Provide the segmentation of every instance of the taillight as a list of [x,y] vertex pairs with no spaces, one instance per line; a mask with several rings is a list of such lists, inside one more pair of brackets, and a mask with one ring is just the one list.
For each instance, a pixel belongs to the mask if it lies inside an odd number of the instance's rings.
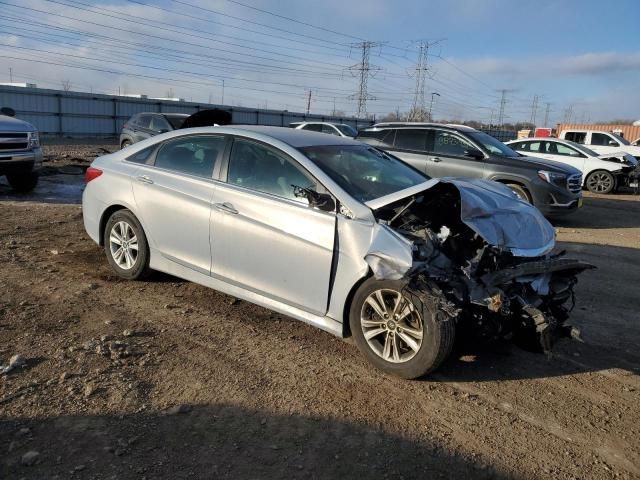
[[103,171],[99,169],[92,167],[88,167],[85,173],[85,183],[88,183],[102,175]]

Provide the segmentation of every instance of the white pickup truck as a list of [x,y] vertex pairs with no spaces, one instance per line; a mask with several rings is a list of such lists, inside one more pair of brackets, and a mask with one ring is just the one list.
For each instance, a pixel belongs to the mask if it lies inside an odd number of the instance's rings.
[[37,186],[39,171],[42,167],[43,155],[40,145],[38,131],[30,123],[14,118],[15,110],[5,107],[0,110],[0,176],[6,175],[9,185],[17,192],[29,192]]
[[600,154],[609,154],[618,153],[622,151],[633,155],[636,159],[640,160],[640,146],[633,145],[627,140],[615,134],[610,132],[591,130],[569,129],[561,132],[559,138],[581,144]]

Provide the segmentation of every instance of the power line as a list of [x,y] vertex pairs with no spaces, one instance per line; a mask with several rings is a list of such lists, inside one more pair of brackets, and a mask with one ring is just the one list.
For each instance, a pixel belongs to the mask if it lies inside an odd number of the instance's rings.
[[428,61],[428,53],[431,43],[424,41],[420,41],[418,44],[419,52],[418,59],[415,68],[415,83],[414,96],[411,113],[409,120],[416,121],[424,121],[425,111],[426,111],[425,96],[425,89],[426,77],[429,70]]
[[537,112],[539,97],[536,93],[533,98],[533,101],[531,109],[530,123],[534,125],[535,125],[536,121]]
[[339,32],[323,27],[318,26],[302,21],[288,17],[255,7],[241,2],[236,0],[226,0],[232,3],[257,11],[279,18],[283,19],[300,24],[320,30],[327,32],[336,34],[347,37],[352,39],[359,40],[363,41],[364,39],[352,35]]
[[550,102],[545,102],[546,107],[545,111],[544,122],[544,127],[548,127],[549,116],[551,104]]

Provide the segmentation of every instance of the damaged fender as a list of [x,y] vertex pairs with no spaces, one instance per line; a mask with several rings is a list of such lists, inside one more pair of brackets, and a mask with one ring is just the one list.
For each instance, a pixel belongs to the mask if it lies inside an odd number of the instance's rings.
[[367,252],[364,258],[371,269],[376,279],[400,280],[413,265],[412,242],[396,233],[388,226],[376,223],[373,229],[373,233],[371,243]]

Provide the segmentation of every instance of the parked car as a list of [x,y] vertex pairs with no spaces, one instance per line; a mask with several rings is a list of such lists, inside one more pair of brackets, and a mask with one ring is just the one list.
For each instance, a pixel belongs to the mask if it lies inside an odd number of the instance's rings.
[[629,141],[619,135],[609,132],[590,130],[571,129],[560,132],[559,138],[587,146],[592,150],[600,154],[611,154],[623,151],[632,155],[638,160],[640,160],[640,146],[632,146]]
[[318,132],[330,134],[343,137],[348,137],[353,138],[357,136],[358,132],[356,129],[349,125],[345,124],[325,122],[295,122],[288,125],[291,126],[289,127],[298,129]]
[[160,113],[146,112],[135,114],[124,124],[120,139],[121,148],[124,148],[137,142],[156,135],[185,128],[189,128],[219,125],[226,125],[231,123],[232,117],[230,112],[218,109],[208,109],[206,110],[200,110],[193,114],[165,113]]
[[37,129],[28,122],[15,118],[15,110],[5,107],[0,110],[0,176],[5,175],[10,186],[17,192],[23,193],[31,191],[37,186],[39,173],[42,166],[43,156]]
[[564,214],[574,211],[581,206],[581,173],[577,169],[558,162],[540,159],[524,157],[490,135],[466,126],[423,123],[401,123],[393,122],[380,124],[360,131],[357,139],[383,149],[432,177],[465,177],[491,180],[505,184],[521,199],[530,202],[548,216]]
[[94,161],[87,171],[82,212],[87,233],[102,247],[115,274],[126,279],[141,279],[155,269],[201,284],[306,322],[340,337],[351,335],[366,358],[382,370],[406,378],[414,378],[436,369],[451,351],[456,331],[478,331],[477,337],[525,336],[539,339],[541,348],[548,351],[553,332],[566,334],[567,302],[572,301],[575,276],[590,265],[551,254],[556,232],[540,212],[498,183],[479,180],[435,180],[378,149],[351,139],[279,127],[238,126],[190,129],[160,135]]
[[619,152],[608,154],[599,154],[582,145],[570,141],[552,138],[541,137],[507,142],[507,145],[523,155],[532,156],[561,162],[576,168],[582,172],[584,181],[583,186],[593,193],[609,193],[613,191],[619,186],[630,186],[637,189],[637,176],[638,162],[632,155],[624,152]]

